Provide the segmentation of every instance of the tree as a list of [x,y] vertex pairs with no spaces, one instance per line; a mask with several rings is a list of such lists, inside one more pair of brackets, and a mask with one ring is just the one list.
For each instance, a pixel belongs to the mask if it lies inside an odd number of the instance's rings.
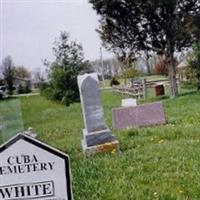
[[15,68],[11,57],[9,56],[8,56],[4,58],[2,63],[3,73],[3,77],[5,81],[9,94],[12,95],[14,90],[14,84],[15,72]]
[[25,79],[25,78],[29,79],[31,76],[31,74],[29,70],[23,66],[18,66],[19,67],[16,67],[15,71],[16,73],[16,77],[19,78]]
[[196,75],[197,81],[197,89],[199,92],[200,88],[200,42],[198,42],[198,43],[194,45],[194,52],[192,56],[189,61],[189,67],[194,70]]
[[[31,91],[31,87],[30,80],[27,80],[28,79],[30,79],[31,75],[30,71],[28,71],[28,69],[23,66],[19,66],[15,68],[15,75],[16,79],[19,79],[19,81],[25,81],[24,84],[21,84],[21,82],[18,86],[17,91],[19,94],[26,93],[30,93]],[[23,79],[27,79],[25,80],[23,80]]]
[[69,34],[65,32],[61,32],[59,39],[56,40],[54,44],[53,51],[55,56],[55,60],[54,62],[49,64],[50,69],[49,78],[50,80],[49,85],[46,89],[46,94],[50,99],[55,100],[61,101],[63,103],[67,105],[74,102],[79,100],[79,95],[77,81],[77,75],[81,72],[86,68],[87,64],[84,60],[83,50],[81,45],[74,41],[69,41]]
[[89,0],[93,5],[93,7],[101,17],[100,22],[99,32],[102,40],[107,43],[110,49],[122,48],[137,52],[144,51],[153,51],[165,56],[167,65],[171,88],[171,96],[174,97],[178,94],[176,79],[176,66],[174,60],[174,55],[176,51],[180,51],[187,47],[191,47],[196,37],[194,32],[192,32],[191,26],[195,17],[200,13],[200,0],[159,0],[161,1],[152,0]]
[[[110,18],[105,18],[107,19],[102,18],[101,23],[101,27],[96,31],[99,33],[102,40],[105,48],[112,51],[116,54],[119,61],[121,63],[123,75],[124,74],[131,68],[132,68],[133,64],[136,59],[136,50],[137,40],[131,41],[127,38],[129,38],[129,32],[126,26],[121,26],[121,22],[117,24],[114,25]],[[121,20],[121,15],[119,15],[117,19]]]
[[22,84],[19,84],[18,88],[17,89],[17,93],[19,94],[23,94],[24,92],[24,86],[23,88]]

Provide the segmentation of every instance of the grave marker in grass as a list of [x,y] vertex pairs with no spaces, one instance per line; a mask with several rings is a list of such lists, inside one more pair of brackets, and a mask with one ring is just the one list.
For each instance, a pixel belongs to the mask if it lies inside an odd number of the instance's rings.
[[154,125],[165,124],[166,122],[164,111],[163,107],[162,102],[157,102],[153,103],[150,103],[136,106],[115,108],[113,110],[113,127],[117,129],[120,129],[132,127],[140,127]]
[[125,98],[127,99],[122,99],[121,106],[124,107],[137,106],[137,99],[129,98]]
[[87,154],[91,154],[101,152],[107,152],[115,150],[118,151],[118,142],[107,126],[104,119],[103,106],[102,108],[100,97],[100,91],[98,87],[98,78],[96,73],[91,73],[93,74],[87,74],[79,76],[78,77],[78,83],[80,95],[82,110],[84,122],[85,129],[83,129],[83,136],[82,145],[83,151]]

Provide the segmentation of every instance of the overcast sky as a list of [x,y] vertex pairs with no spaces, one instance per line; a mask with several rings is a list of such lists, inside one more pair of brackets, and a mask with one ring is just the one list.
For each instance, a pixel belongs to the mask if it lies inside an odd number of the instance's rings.
[[[31,69],[42,67],[42,62],[41,60],[46,58],[49,60],[53,60],[52,48],[55,38],[59,36],[60,31],[64,30],[70,33],[71,40],[76,40],[82,44],[85,54],[86,59],[94,60],[100,58],[100,48],[101,42],[98,35],[95,30],[98,26],[98,17],[87,0],[0,0],[1,4],[0,13],[0,47],[1,45],[0,57],[1,61],[5,56],[10,55],[13,59],[15,65],[23,65]],[[103,54],[105,58],[111,57],[111,54],[105,52],[104,49]]]

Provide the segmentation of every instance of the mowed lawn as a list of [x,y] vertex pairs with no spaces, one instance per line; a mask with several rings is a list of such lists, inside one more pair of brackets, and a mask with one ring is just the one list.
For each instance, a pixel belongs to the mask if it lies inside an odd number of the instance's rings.
[[[120,143],[121,154],[117,155],[112,153],[97,155],[89,157],[85,157],[82,152],[81,145],[82,132],[83,124],[81,108],[79,103],[66,107],[49,101],[40,96],[25,97],[21,98],[22,114],[25,128],[32,127],[37,131],[39,139],[69,154],[71,161],[72,180],[74,200],[150,200],[154,199],[159,200],[200,200],[200,93],[193,93],[193,94],[181,96],[174,100],[166,99],[163,100],[167,123],[166,125],[143,128],[132,129],[121,131],[112,130]],[[110,91],[104,91],[102,95],[102,101],[108,126],[112,129],[112,108],[120,105],[122,97]],[[147,101],[155,101],[160,99],[153,98]]]

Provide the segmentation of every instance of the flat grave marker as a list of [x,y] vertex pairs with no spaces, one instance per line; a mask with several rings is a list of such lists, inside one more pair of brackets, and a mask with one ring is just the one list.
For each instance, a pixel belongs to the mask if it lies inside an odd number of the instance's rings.
[[162,102],[154,102],[156,103],[151,103],[139,105],[134,107],[126,107],[114,108],[113,111],[113,127],[117,129],[120,129],[132,127],[139,127],[155,125],[164,124],[166,123],[166,121],[163,107]]
[[124,107],[137,106],[137,99],[129,98],[125,99],[122,99],[122,101],[121,106]]

